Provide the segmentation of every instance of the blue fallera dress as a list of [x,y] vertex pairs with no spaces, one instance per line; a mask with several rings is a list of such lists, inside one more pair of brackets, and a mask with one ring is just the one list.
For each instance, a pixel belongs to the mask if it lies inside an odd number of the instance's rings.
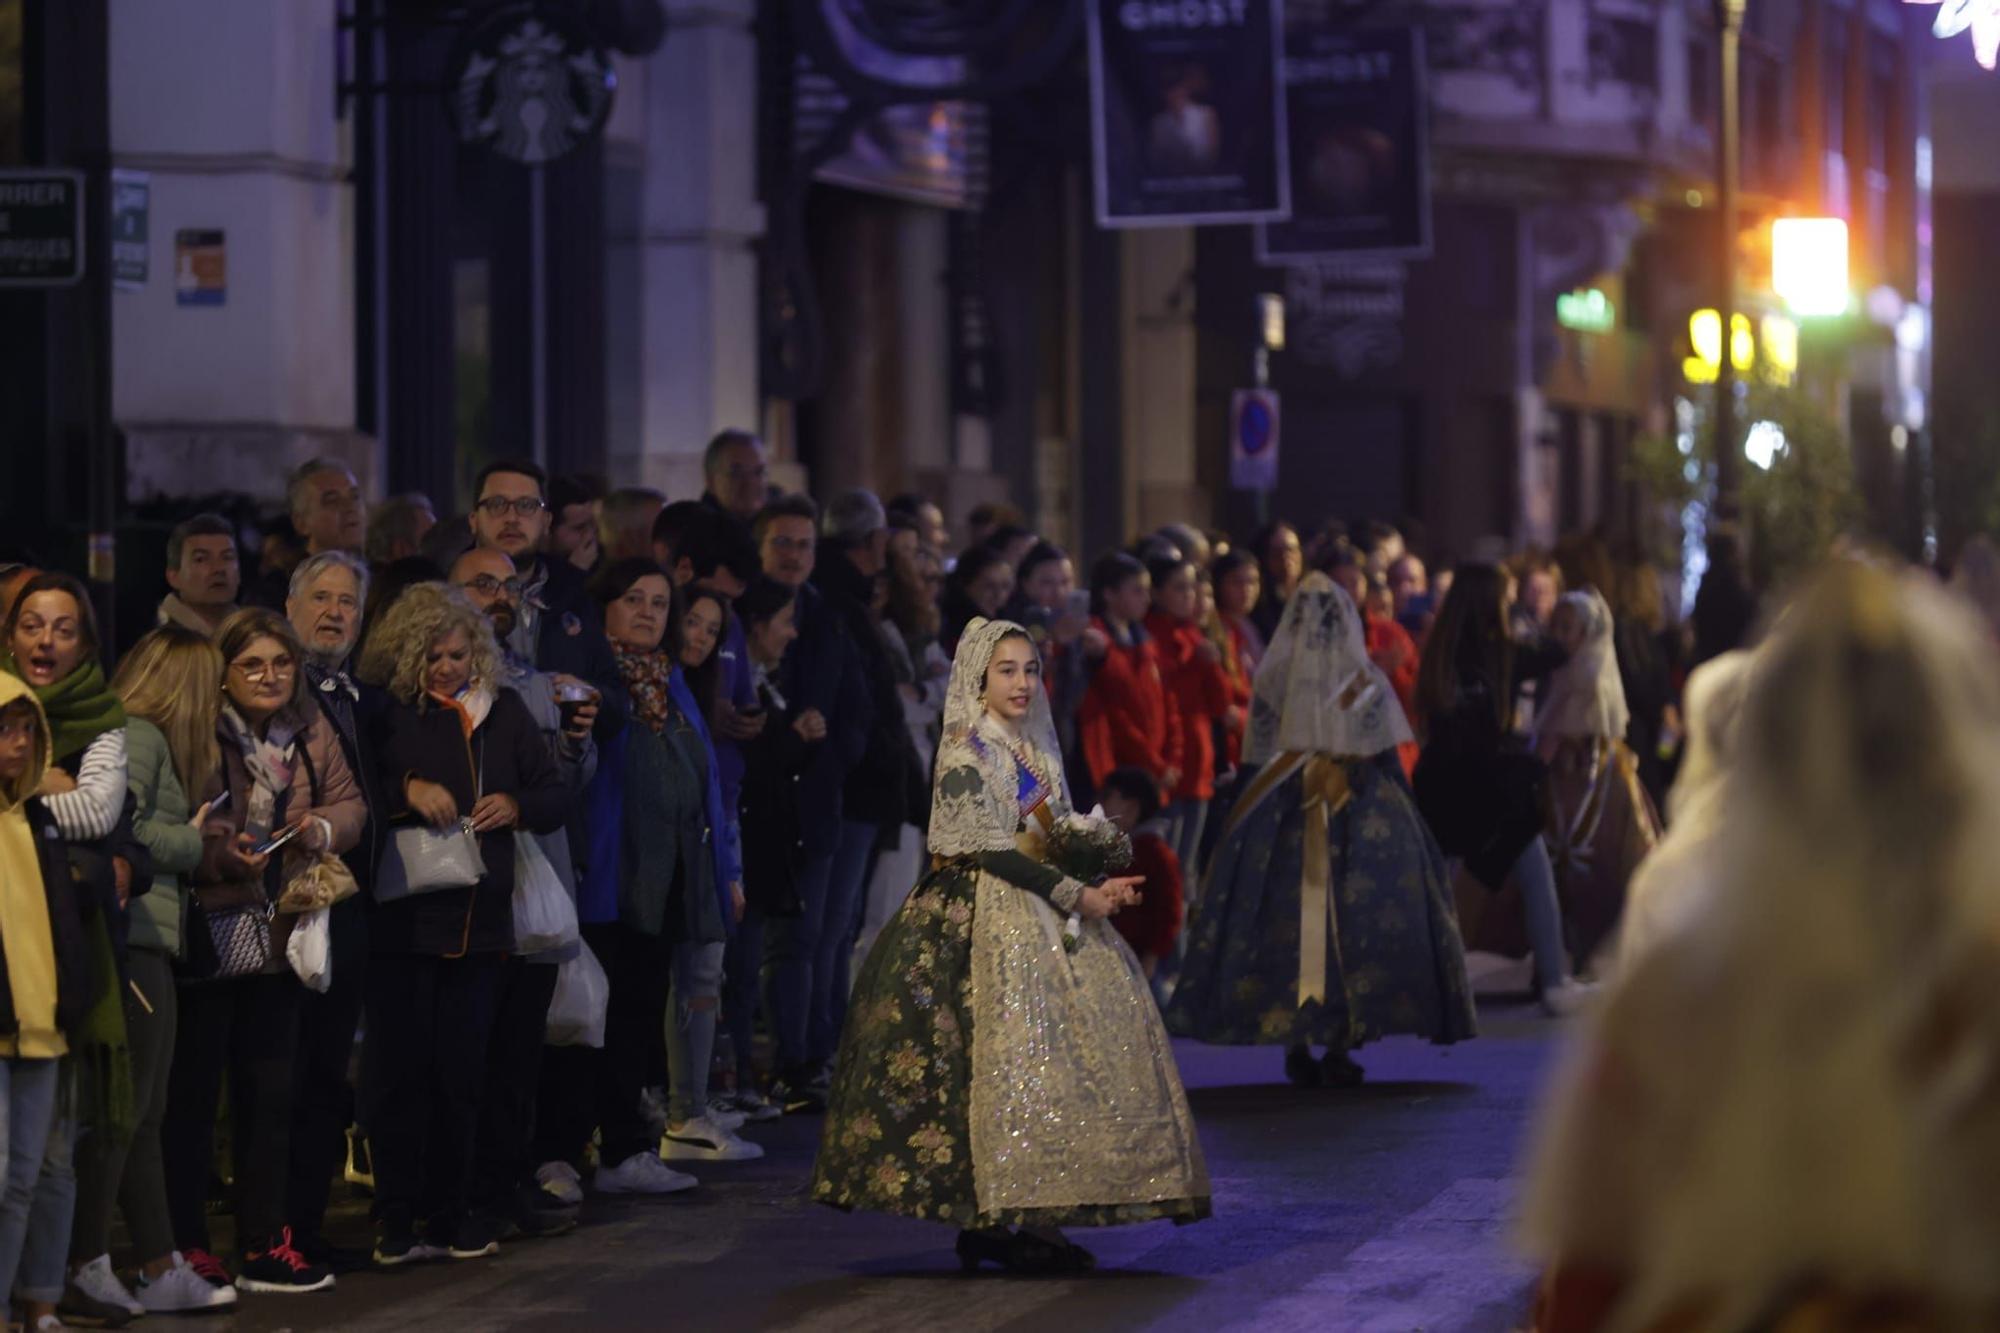
[[[1220,1044],[1317,1044],[1339,1052],[1387,1035],[1408,1034],[1447,1044],[1474,1037],[1477,1024],[1443,855],[1417,810],[1394,750],[1363,760],[1280,754],[1254,779],[1218,848],[1190,928],[1188,954],[1166,1018],[1171,1033]],[[1308,837],[1322,838],[1323,854],[1314,854]],[[1316,875],[1325,892],[1308,891]]]

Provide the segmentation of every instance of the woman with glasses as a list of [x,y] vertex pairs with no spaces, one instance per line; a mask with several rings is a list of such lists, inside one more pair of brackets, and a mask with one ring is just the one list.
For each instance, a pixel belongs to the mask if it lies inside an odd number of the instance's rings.
[[[219,1286],[229,1277],[210,1247],[206,1207],[217,1105],[224,1073],[228,1074],[241,1291],[297,1293],[331,1289],[332,1271],[309,1263],[294,1246],[284,1210],[290,1146],[295,1053],[303,989],[286,960],[286,944],[297,917],[271,914],[302,854],[341,854],[356,844],[366,819],[366,804],[331,725],[302,686],[305,650],[288,620],[261,608],[245,608],[225,619],[215,637],[224,665],[216,738],[221,758],[194,797],[205,810],[202,861],[187,880],[197,911],[189,919],[189,932],[207,932],[216,974],[186,977],[178,995],[179,1022],[162,1133],[168,1197],[177,1247],[196,1271]],[[283,854],[261,849],[285,833],[294,835]]]

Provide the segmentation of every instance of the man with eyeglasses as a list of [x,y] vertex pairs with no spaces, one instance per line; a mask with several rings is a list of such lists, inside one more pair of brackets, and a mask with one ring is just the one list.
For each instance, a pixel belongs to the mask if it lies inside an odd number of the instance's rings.
[[624,725],[623,690],[604,630],[601,610],[587,592],[585,575],[567,561],[550,559],[543,554],[552,516],[545,501],[546,476],[532,461],[514,459],[491,463],[479,473],[470,524],[476,549],[498,551],[511,560],[522,588],[513,628],[503,636],[503,646],[537,670],[576,677],[600,691],[601,710],[596,721],[600,740]]
[[[530,1237],[559,1235],[574,1228],[580,1195],[574,1182],[551,1178],[549,1190],[537,1182],[536,1164],[530,1160],[547,1016],[559,965],[581,947],[573,944],[563,951],[507,958],[493,1024],[474,1152],[472,1207]],[[598,756],[591,735],[599,704],[587,700],[565,721],[558,698],[559,687],[583,683],[570,676],[537,670],[509,647],[518,619],[523,587],[511,557],[495,547],[477,547],[457,558],[448,579],[488,616],[502,649],[504,679],[498,683],[514,691],[535,719],[564,782],[580,793],[593,778]],[[537,836],[537,843],[572,899],[577,885],[568,830]]]
[[360,839],[343,859],[363,892],[332,907],[328,916],[332,980],[325,993],[308,992],[301,1001],[299,1040],[294,1059],[293,1126],[287,1181],[287,1211],[298,1248],[311,1261],[344,1273],[368,1267],[368,1253],[330,1245],[322,1232],[333,1174],[340,1169],[347,1127],[355,1120],[355,1098],[347,1078],[364,997],[369,955],[365,901],[371,890],[387,825],[368,740],[375,716],[387,698],[376,688],[362,685],[349,674],[369,582],[368,566],[347,551],[332,550],[309,556],[293,571],[284,613],[304,646],[307,691],[328,719],[348,766],[361,788],[368,815]]
[[765,446],[758,436],[746,430],[732,428],[722,431],[711,440],[704,454],[704,477],[706,489],[701,502],[746,529],[754,522],[759,512],[774,496]]

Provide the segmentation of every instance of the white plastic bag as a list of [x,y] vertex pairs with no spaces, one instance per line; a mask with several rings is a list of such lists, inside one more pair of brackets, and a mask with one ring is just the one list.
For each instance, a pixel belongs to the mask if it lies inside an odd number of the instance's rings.
[[606,973],[587,945],[580,943],[576,956],[559,965],[555,991],[548,1010],[545,1040],[547,1045],[602,1048],[609,991]]
[[516,849],[515,882],[512,905],[517,953],[531,955],[561,949],[579,940],[579,927],[573,900],[533,835],[518,831],[513,835]]
[[287,961],[302,983],[315,992],[325,993],[330,986],[331,974],[329,908],[319,908],[298,917],[286,945]]

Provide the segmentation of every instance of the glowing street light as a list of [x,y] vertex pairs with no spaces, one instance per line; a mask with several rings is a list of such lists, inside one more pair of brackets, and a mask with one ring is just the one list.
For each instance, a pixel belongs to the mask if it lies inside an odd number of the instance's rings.
[[1828,316],[1846,313],[1849,303],[1847,222],[1837,218],[1783,218],[1773,221],[1772,246],[1773,288],[1797,316]]
[[[1690,344],[1694,354],[1684,360],[1683,370],[1685,378],[1692,383],[1715,383],[1719,378],[1722,354],[1721,315],[1715,308],[1694,311],[1689,320]],[[1756,347],[1750,323],[1746,315],[1739,312],[1731,316],[1730,362],[1733,369],[1740,373],[1748,372],[1754,364]]]

